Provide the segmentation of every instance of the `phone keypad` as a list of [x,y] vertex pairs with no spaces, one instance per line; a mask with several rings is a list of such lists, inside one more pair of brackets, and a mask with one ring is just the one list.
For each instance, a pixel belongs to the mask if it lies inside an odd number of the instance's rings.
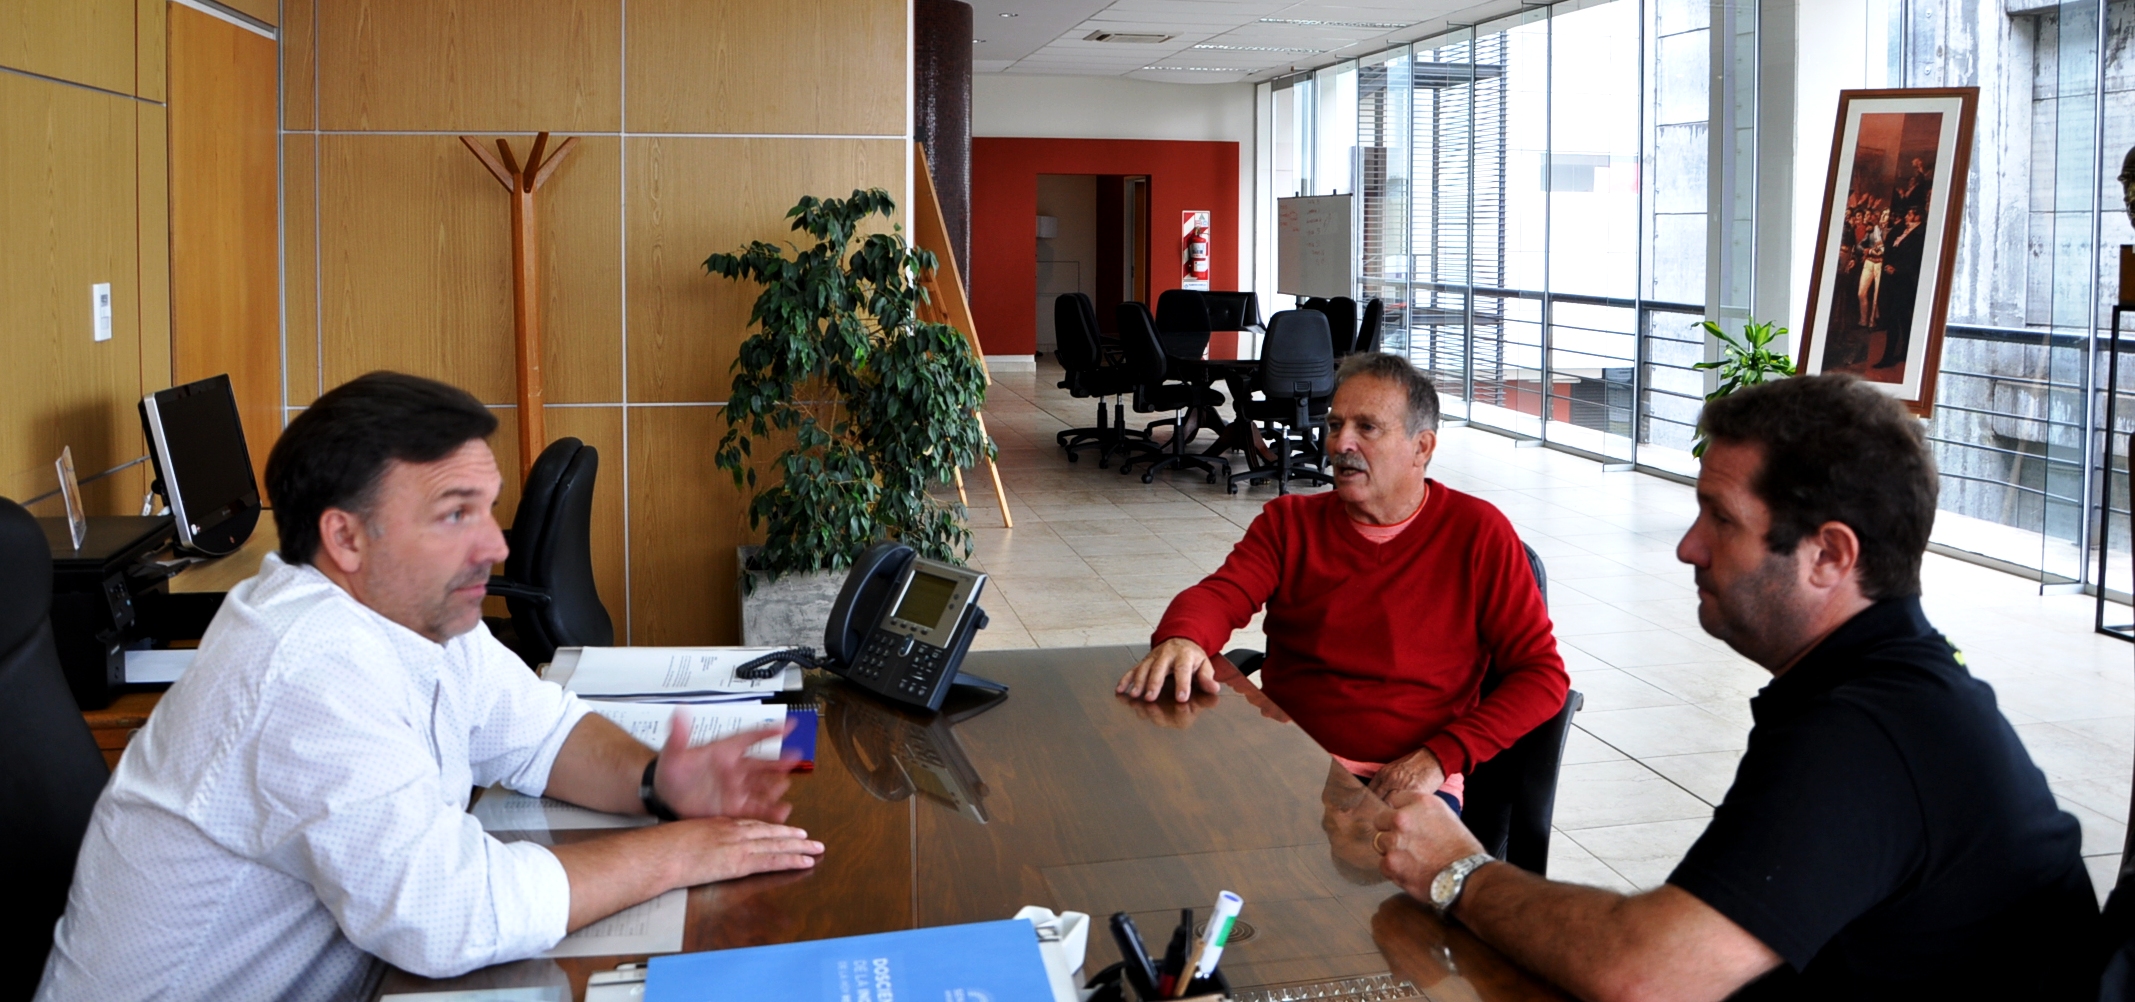
[[869,637],[851,668],[851,675],[881,685],[885,673],[890,676],[884,689],[892,689],[922,703],[926,702],[937,684],[947,652],[911,638],[877,631]]

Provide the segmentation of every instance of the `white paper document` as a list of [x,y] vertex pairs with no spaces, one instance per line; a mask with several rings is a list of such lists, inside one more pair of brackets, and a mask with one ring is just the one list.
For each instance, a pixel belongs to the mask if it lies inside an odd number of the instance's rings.
[[[688,703],[682,707],[690,716],[690,745],[695,747],[752,729],[783,726],[788,709],[783,705],[758,702]],[[654,750],[664,748],[677,704],[637,702],[614,702],[589,699],[585,701],[593,711],[609,719]],[[774,737],[751,745],[749,757],[770,760],[779,759],[782,737]]]
[[175,682],[191,664],[198,651],[193,649],[170,650],[129,650],[125,652],[125,681],[129,684],[166,683]]
[[677,953],[683,948],[687,906],[687,889],[675,889],[591,924],[569,935],[542,956],[552,958],[619,955]]
[[484,789],[471,811],[485,831],[538,832],[557,830],[611,829],[640,827],[655,824],[657,819],[644,815],[611,814],[545,797],[528,797],[501,786]]
[[737,666],[782,648],[764,647],[681,648],[677,647],[585,647],[579,655],[576,666],[565,687],[583,696],[611,696],[658,697],[726,693],[758,693],[767,695],[802,687],[802,671],[790,666],[768,679],[744,679],[734,676]]

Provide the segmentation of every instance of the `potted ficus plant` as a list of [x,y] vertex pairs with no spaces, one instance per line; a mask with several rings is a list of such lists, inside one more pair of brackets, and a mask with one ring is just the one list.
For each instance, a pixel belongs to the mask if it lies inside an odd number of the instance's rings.
[[[762,285],[749,317],[754,331],[740,346],[715,461],[753,494],[747,508],[751,528],[765,530],[762,546],[741,548],[744,644],[817,644],[845,569],[863,548],[881,539],[897,539],[929,557],[961,564],[971,550],[963,506],[934,497],[928,489],[992,452],[975,416],[984,402],[985,372],[969,343],[954,327],[920,319],[916,309],[927,299],[919,277],[936,266],[933,253],[908,245],[899,229],[862,234],[868,220],[895,212],[890,194],[877,187],[841,199],[804,197],[788,212],[792,230],[813,240],[813,245],[784,247],[761,240],[704,261],[710,274]],[[760,473],[759,452],[773,451]]]
[[[1742,334],[1738,339],[1710,320],[1700,324],[1706,332],[1721,342],[1723,355],[1719,360],[1697,363],[1691,367],[1698,370],[1717,370],[1719,384],[1703,397],[1708,402],[1727,396],[1743,388],[1796,375],[1796,366],[1791,358],[1772,346],[1789,332],[1773,322],[1745,322]],[[1702,457],[1709,442],[1701,424],[1692,451],[1693,457]]]

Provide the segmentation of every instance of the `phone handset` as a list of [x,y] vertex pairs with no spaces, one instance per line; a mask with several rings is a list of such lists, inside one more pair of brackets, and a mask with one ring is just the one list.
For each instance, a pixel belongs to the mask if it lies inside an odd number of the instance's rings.
[[854,683],[895,700],[938,711],[950,685],[960,684],[1002,693],[1007,687],[959,672],[976,630],[986,627],[988,618],[977,602],[988,577],[984,574],[919,557],[911,547],[890,541],[869,546],[854,562],[826,623],[825,646],[830,668]]

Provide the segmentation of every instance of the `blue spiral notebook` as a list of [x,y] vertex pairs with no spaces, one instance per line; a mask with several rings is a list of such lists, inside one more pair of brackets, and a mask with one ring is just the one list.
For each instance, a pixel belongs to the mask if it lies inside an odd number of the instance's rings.
[[708,1002],[740,999],[806,1002],[1052,1002],[1052,992],[1033,926],[1024,918],[795,943],[656,957],[648,963],[645,1002]]

